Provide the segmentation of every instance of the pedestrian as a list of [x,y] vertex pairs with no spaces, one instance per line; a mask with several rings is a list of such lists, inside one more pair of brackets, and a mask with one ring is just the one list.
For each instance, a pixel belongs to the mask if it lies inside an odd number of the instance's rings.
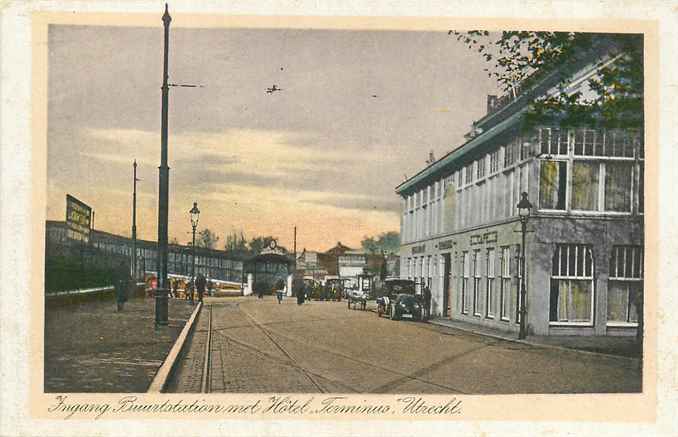
[[213,294],[213,284],[210,278],[207,278],[207,291],[209,296],[212,296]]
[[170,294],[172,298],[176,298],[178,294],[178,279],[174,279],[172,282],[171,293],[172,294]]
[[188,297],[191,304],[192,306],[194,303],[194,295],[196,279],[194,276],[191,281],[189,285],[189,293]]
[[127,293],[130,281],[130,274],[128,269],[124,261],[120,261],[119,265],[115,272],[115,284],[114,284],[116,296],[117,310],[119,312],[123,311],[124,305],[128,298]]
[[283,295],[285,292],[285,284],[283,280],[279,279],[275,284],[275,291],[277,298],[279,304],[281,304],[283,299]]
[[198,295],[199,301],[203,303],[203,296],[205,292],[206,286],[206,279],[204,275],[200,273],[196,279],[196,287]]
[[305,287],[304,282],[302,277],[296,276],[293,279],[293,290],[296,296],[298,305],[303,305],[305,298]]
[[263,301],[264,291],[264,286],[263,288],[262,284],[256,283],[255,286],[256,291],[257,289],[257,293],[258,299],[262,299]]
[[423,291],[424,309],[424,319],[427,320],[430,318],[431,302],[432,297],[431,295],[431,291],[428,285],[424,285]]

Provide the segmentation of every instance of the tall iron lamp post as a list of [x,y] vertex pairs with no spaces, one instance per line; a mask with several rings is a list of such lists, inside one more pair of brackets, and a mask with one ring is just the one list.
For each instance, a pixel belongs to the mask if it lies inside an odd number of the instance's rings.
[[518,212],[521,224],[522,237],[521,272],[520,297],[520,322],[519,339],[526,339],[526,320],[527,316],[526,305],[526,272],[525,268],[526,262],[526,233],[527,223],[531,212],[532,206],[528,199],[528,194],[524,191],[521,195],[521,199],[517,205]]
[[196,244],[195,240],[196,234],[196,229],[198,225],[200,211],[197,206],[197,202],[194,202],[192,209],[189,211],[190,215],[191,222],[192,228],[192,269],[191,274],[193,283],[195,283],[195,266],[196,248],[195,250]]

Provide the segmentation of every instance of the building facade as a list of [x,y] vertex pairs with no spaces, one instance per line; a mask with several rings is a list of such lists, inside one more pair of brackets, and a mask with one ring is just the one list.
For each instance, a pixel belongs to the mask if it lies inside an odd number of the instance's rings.
[[[519,284],[525,274],[528,333],[536,335],[636,335],[643,290],[644,145],[642,132],[626,129],[562,128],[558,126],[539,126],[526,131],[520,128],[528,99],[519,97],[514,99],[502,99],[503,107],[488,99],[488,114],[475,125],[474,135],[465,144],[428,166],[395,188],[402,201],[400,275],[429,285],[433,293],[432,314],[507,331],[518,331],[520,320]],[[525,251],[525,272],[521,271],[521,226],[516,205],[524,191],[533,205],[527,227]],[[577,71],[581,82],[596,70],[593,63]],[[554,84],[545,79],[540,85],[540,92],[549,93]]]

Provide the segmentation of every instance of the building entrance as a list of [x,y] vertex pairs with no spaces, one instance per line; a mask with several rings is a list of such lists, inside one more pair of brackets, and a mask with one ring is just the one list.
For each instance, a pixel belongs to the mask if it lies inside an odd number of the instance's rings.
[[444,317],[450,317],[451,312],[450,309],[450,297],[452,292],[451,287],[452,282],[450,277],[451,273],[451,258],[449,253],[447,254],[443,254],[444,260],[443,301],[443,305],[442,305]]

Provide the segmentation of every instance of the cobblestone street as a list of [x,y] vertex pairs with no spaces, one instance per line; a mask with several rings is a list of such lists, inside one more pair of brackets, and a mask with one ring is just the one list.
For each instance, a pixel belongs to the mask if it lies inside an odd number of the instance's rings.
[[204,364],[208,306],[212,304],[211,392],[279,392],[386,393],[462,393],[466,394],[636,392],[641,390],[641,376],[638,360],[521,344],[475,335],[451,328],[416,322],[387,320],[370,311],[348,310],[345,302],[312,302],[299,306],[289,297],[279,306],[273,297],[268,296],[262,301],[252,298],[208,298],[186,351],[168,388],[172,392],[199,392]]

